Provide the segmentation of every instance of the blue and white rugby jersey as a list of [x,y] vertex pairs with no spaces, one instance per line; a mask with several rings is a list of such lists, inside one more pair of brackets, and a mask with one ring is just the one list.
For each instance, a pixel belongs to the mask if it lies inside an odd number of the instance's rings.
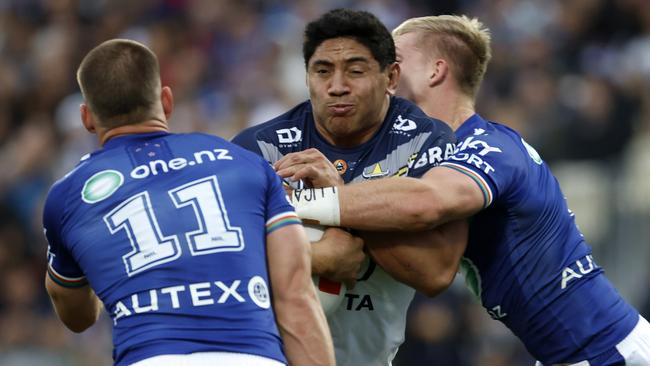
[[103,302],[113,321],[114,360],[117,365],[126,365],[155,355],[218,351],[259,355],[286,363],[271,304],[266,257],[266,235],[281,226],[299,223],[277,176],[263,159],[218,137],[201,134],[171,134],[163,132],[116,137],[85,159],[71,172],[51,188],[44,210],[44,224],[49,246],[49,276],[56,282],[69,288],[89,283]]
[[575,225],[573,213],[569,210],[558,183],[537,152],[514,131],[500,124],[486,121],[474,114],[455,131],[459,140],[455,154],[441,165],[466,174],[478,184],[484,194],[485,208],[471,219],[468,247],[461,264],[461,269],[472,292],[477,295],[490,315],[504,323],[521,339],[531,354],[545,365],[563,362],[574,362],[589,360],[595,365],[601,365],[597,360],[608,358],[606,354],[632,330],[639,318],[638,313],[623,300],[607,279],[591,255],[591,250]]
[[[418,177],[453,153],[455,138],[450,128],[442,122],[428,117],[414,104],[401,98],[393,97],[385,119],[379,131],[367,143],[351,148],[342,148],[334,146],[325,141],[315,128],[310,101],[300,104],[286,113],[270,121],[243,131],[232,141],[259,154],[273,164],[288,153],[302,151],[309,148],[317,148],[334,164],[346,183],[393,176],[405,176]],[[338,309],[327,317],[334,343],[337,366],[389,365],[404,337],[406,312],[414,294],[413,289],[395,280],[373,263],[367,262],[362,268],[356,285],[353,290],[349,290]]]

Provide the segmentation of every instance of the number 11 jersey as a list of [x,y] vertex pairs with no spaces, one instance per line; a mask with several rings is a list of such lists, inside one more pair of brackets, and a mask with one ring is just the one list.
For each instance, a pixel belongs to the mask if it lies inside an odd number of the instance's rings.
[[218,137],[201,134],[172,134],[161,132],[116,137],[81,161],[76,168],[53,186],[48,196],[44,211],[45,234],[48,240],[48,274],[52,280],[65,287],[83,286],[89,283],[104,304],[113,322],[114,362],[119,366],[162,354],[183,354],[197,352],[234,352],[258,355],[286,362],[272,311],[266,257],[266,235],[280,226],[299,222],[282,188],[280,180],[263,159]]

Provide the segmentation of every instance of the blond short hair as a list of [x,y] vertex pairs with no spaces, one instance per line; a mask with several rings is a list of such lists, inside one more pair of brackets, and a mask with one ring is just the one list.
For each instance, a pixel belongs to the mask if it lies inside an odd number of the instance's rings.
[[409,33],[417,33],[423,47],[427,47],[439,57],[447,58],[451,71],[463,92],[473,97],[476,95],[484,76],[488,64],[491,58],[490,44],[491,40],[490,31],[476,18],[469,18],[464,15],[460,16],[450,15],[441,15],[439,16],[428,16],[408,19],[396,28],[392,33],[394,38]]

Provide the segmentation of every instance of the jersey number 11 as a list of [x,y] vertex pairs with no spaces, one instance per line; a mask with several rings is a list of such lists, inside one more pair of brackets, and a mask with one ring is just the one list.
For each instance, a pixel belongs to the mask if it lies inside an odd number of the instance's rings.
[[[177,235],[163,236],[156,217],[153,211],[148,191],[143,191],[127,199],[103,217],[112,235],[125,230],[132,246],[132,250],[122,257],[124,262],[128,276],[174,260],[181,256],[181,248]],[[191,206],[198,222],[198,229],[185,233],[190,252],[194,256],[210,254],[218,252],[243,250],[244,244],[241,227],[231,227],[216,176],[205,177],[169,190],[168,193],[176,208]]]

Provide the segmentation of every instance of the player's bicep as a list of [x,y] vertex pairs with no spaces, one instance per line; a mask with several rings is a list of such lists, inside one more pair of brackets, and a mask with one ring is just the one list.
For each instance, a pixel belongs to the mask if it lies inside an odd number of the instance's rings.
[[423,175],[421,179],[437,191],[436,196],[441,212],[441,216],[445,218],[445,222],[466,218],[471,216],[483,209],[487,204],[485,192],[479,184],[468,174],[448,167],[444,165],[432,169]]

